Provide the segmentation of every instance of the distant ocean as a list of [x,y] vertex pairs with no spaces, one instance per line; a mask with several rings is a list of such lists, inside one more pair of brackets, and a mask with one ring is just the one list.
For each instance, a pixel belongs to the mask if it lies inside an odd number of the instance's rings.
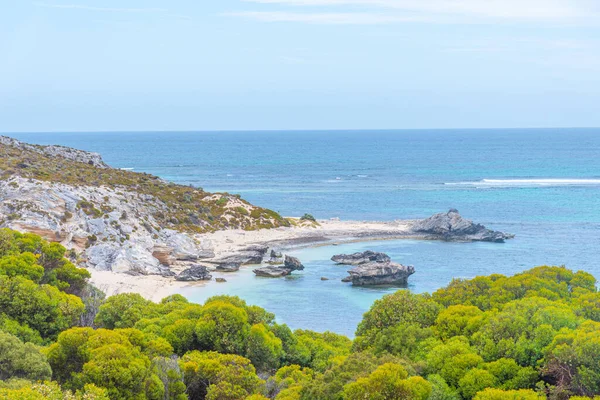
[[[194,301],[201,301],[214,294],[234,294],[276,313],[278,320],[296,328],[327,330],[352,335],[362,315],[376,299],[396,289],[354,288],[340,282],[347,268],[333,265],[328,260],[333,254],[368,249],[387,252],[395,261],[415,266],[417,273],[411,277],[409,288],[417,292],[430,292],[449,283],[453,277],[467,278],[494,273],[513,274],[538,265],[563,265],[576,270],[585,270],[600,278],[600,129],[545,129],[541,130],[444,130],[422,131],[224,132],[56,133],[9,134],[28,143],[59,144],[99,152],[111,166],[151,173],[176,183],[197,185],[208,191],[236,192],[255,204],[273,209],[286,216],[298,216],[309,212],[317,217],[359,220],[388,220],[426,217],[455,207],[466,217],[491,228],[517,234],[516,238],[504,244],[474,243],[447,243],[410,240],[355,244],[295,251],[307,269],[292,279],[272,280],[257,278],[248,270],[232,276],[228,283],[187,290],[184,294]],[[332,279],[323,282],[321,276]]]

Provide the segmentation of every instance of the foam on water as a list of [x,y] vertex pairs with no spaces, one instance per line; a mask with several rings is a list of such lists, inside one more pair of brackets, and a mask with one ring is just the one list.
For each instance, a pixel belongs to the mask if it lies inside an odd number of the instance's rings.
[[445,185],[452,186],[465,186],[488,187],[514,187],[557,186],[600,186],[600,179],[484,179],[480,181],[454,182],[444,183]]

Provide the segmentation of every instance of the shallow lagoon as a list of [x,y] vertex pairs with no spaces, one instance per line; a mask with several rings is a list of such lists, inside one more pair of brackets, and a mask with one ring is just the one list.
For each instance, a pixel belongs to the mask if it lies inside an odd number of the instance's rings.
[[[446,285],[454,278],[469,278],[496,273],[511,275],[540,264],[540,249],[535,248],[539,242],[535,234],[529,235],[525,230],[515,239],[503,244],[489,243],[451,243],[435,241],[407,240],[378,241],[342,244],[338,246],[325,246],[295,250],[288,253],[301,259],[306,268],[289,277],[281,279],[261,278],[254,275],[251,267],[246,267],[239,272],[221,275],[227,279],[227,283],[211,283],[185,289],[182,293],[192,301],[201,302],[212,296],[220,294],[230,294],[239,296],[251,304],[259,305],[276,314],[278,322],[286,323],[291,327],[333,332],[353,336],[358,323],[374,301],[385,295],[401,289],[397,287],[357,287],[341,282],[350,267],[335,264],[329,259],[335,254],[369,250],[385,252],[395,261],[415,266],[416,272],[409,280],[408,289],[418,293],[434,291]],[[567,263],[565,253],[568,241],[563,246],[548,246],[544,257],[548,264],[558,265],[567,264],[575,270],[580,267]],[[547,238],[550,242],[562,240],[547,233]],[[590,229],[590,234],[595,233],[595,240],[599,240],[598,229]],[[593,257],[596,252],[591,246],[588,256]],[[327,277],[329,281],[321,281],[321,277]]]

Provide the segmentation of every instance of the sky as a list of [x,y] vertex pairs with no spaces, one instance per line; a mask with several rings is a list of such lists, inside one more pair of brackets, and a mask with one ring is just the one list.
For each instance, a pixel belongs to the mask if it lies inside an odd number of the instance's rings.
[[0,0],[0,132],[46,131],[249,130],[584,127],[600,127],[600,0],[167,0]]

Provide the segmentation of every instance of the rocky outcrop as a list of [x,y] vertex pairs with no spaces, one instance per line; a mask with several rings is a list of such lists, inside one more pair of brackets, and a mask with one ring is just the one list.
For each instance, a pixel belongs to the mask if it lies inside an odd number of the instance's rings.
[[303,265],[298,258],[292,257],[286,255],[284,263],[282,266],[270,266],[258,268],[252,271],[258,276],[267,277],[281,277],[289,275],[294,271],[305,270]]
[[451,209],[449,212],[437,214],[424,220],[418,221],[412,226],[412,230],[415,234],[422,235],[427,239],[435,239],[449,241],[480,241],[501,243],[508,239],[514,238],[514,235],[491,230],[480,224],[476,224],[462,217],[456,209]]
[[0,182],[0,227],[6,227],[20,231],[36,233],[51,241],[58,242],[78,252],[81,265],[89,268],[138,275],[169,275],[171,266],[179,264],[184,268],[201,259],[208,259],[214,256],[210,240],[198,240],[194,236],[169,229],[162,229],[153,215],[161,206],[143,195],[122,189],[118,190],[104,187],[74,186],[14,177]]
[[[27,144],[0,135],[0,227],[38,234],[51,241],[58,242],[77,253],[80,266],[136,274],[167,274],[170,269],[181,270],[202,260],[213,259],[215,255],[210,240],[198,236],[219,230],[236,229],[251,230],[290,226],[290,222],[273,211],[254,206],[237,196],[224,193],[212,194],[197,188],[170,183],[152,175],[112,168],[104,162],[99,154],[60,146],[44,146]],[[236,259],[225,260],[230,270],[232,264],[260,264],[267,250],[267,246],[253,246],[235,253]]]
[[359,252],[352,254],[345,254],[335,255],[330,259],[340,265],[358,265],[367,263],[372,262],[376,262],[380,263],[385,262],[389,262],[391,261],[389,256],[383,253],[370,251]]
[[252,271],[258,276],[263,277],[275,278],[279,277],[283,277],[291,274],[292,270],[280,267],[274,266],[268,266],[264,267],[258,268]]
[[304,270],[304,266],[298,258],[286,255],[283,268],[291,270],[291,271]]
[[250,246],[239,251],[234,254],[225,257],[220,259],[211,261],[212,262],[220,265],[229,264],[252,265],[258,265],[262,263],[265,256],[268,250],[268,246],[257,245],[253,246]]
[[21,142],[13,138],[4,136],[0,136],[0,144],[25,150],[34,152],[48,156],[53,157],[63,158],[67,160],[84,163],[100,168],[110,168],[102,159],[101,154],[71,148],[62,146],[54,145],[43,146],[39,145],[33,145]]
[[239,271],[239,270],[241,266],[239,263],[226,263],[222,264],[218,264],[215,269],[218,271],[223,272],[234,272]]
[[342,281],[349,282],[356,286],[385,285],[406,285],[408,281],[409,276],[415,272],[414,267],[410,266],[406,266],[392,262],[371,262],[361,264],[349,271],[350,276]]
[[207,281],[212,279],[212,274],[211,276],[206,266],[197,265],[183,271],[174,278],[178,281]]

